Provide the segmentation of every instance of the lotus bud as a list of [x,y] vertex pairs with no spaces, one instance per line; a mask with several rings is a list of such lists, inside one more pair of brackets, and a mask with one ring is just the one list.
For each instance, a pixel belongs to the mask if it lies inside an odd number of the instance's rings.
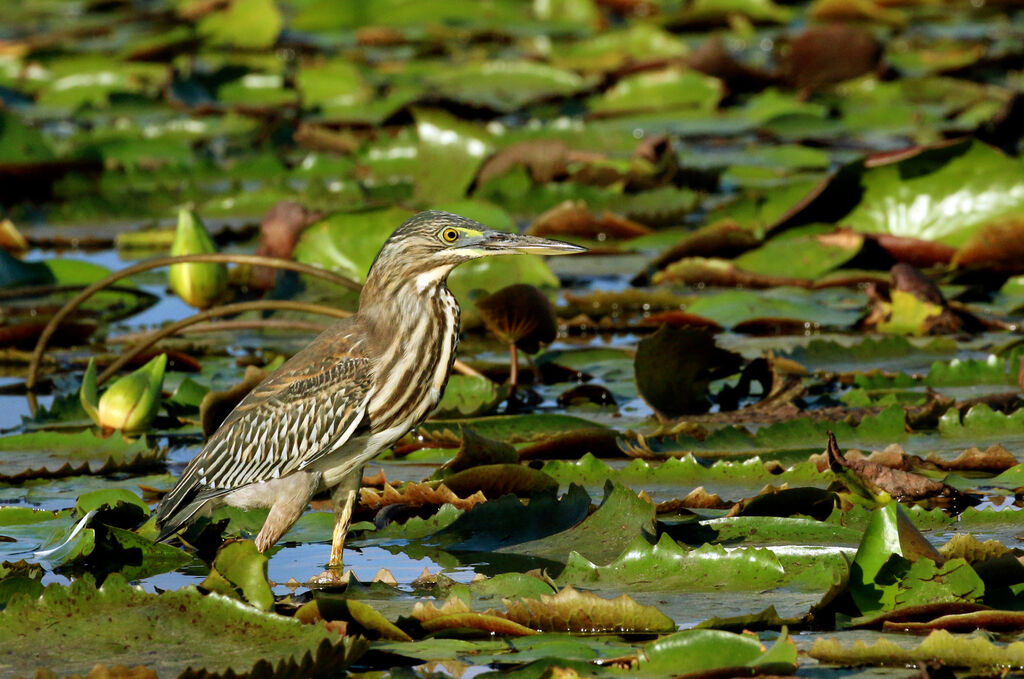
[[163,381],[167,360],[166,354],[160,354],[138,370],[115,381],[97,401],[95,360],[91,359],[87,368],[80,393],[81,404],[91,419],[105,430],[120,430],[127,434],[141,434],[149,429],[159,409]]
[[[183,263],[171,265],[169,269],[169,280],[171,289],[184,301],[197,308],[209,308],[225,295],[228,283],[228,273],[225,263]],[[197,215],[188,210],[180,210],[177,228],[171,250],[171,256],[213,253],[217,252],[216,246]]]

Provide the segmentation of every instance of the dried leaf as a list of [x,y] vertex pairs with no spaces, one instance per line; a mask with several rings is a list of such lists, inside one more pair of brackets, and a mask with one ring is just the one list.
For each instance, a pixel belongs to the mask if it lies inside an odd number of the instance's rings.
[[409,483],[402,486],[401,490],[397,490],[389,484],[385,484],[382,492],[369,488],[360,488],[360,503],[372,510],[376,510],[382,507],[397,504],[413,506],[438,506],[446,504],[450,504],[460,509],[469,509],[478,504],[486,502],[487,498],[479,491],[465,498],[460,498],[442,483],[436,486],[428,483]]

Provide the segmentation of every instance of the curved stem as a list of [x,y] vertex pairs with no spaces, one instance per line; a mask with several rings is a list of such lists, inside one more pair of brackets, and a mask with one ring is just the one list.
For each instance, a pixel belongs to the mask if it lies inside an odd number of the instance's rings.
[[[200,322],[186,328],[181,329],[175,334],[196,334],[243,330],[296,330],[314,333],[319,333],[327,328],[329,324],[307,321],[280,319],[258,319],[244,320],[237,319],[233,320],[212,321],[205,323]],[[107,338],[105,343],[109,345],[128,344],[146,340],[152,331],[145,332],[134,332]]]
[[[105,382],[122,367],[134,358],[168,336],[188,330],[197,330],[196,326],[217,316],[260,310],[285,310],[302,311],[341,318],[351,316],[350,312],[323,305],[281,300],[268,300],[237,303],[212,308],[181,320],[148,334],[104,370],[97,378],[97,386]],[[291,321],[278,321],[274,319],[231,321],[204,326],[201,331],[213,331],[233,329],[272,327],[300,327],[317,331],[324,330],[323,326]],[[480,373],[459,360],[455,360],[453,368],[463,374],[482,377]]]
[[289,260],[252,255],[225,253],[209,253],[205,254],[160,257],[144,261],[120,270],[90,285],[69,301],[53,316],[44,328],[35,346],[26,377],[26,388],[31,392],[36,385],[40,363],[49,341],[59,325],[67,316],[94,294],[115,282],[129,276],[152,269],[179,263],[203,262],[210,263],[232,263],[249,264],[290,270],[320,278],[358,292],[362,287],[356,282],[329,271]]
[[282,300],[268,300],[236,303],[214,307],[161,328],[153,332],[125,352],[105,369],[97,378],[97,386],[102,384],[136,356],[150,348],[162,339],[198,323],[204,322],[216,317],[252,311],[273,310],[285,310],[302,311],[343,318],[350,316],[350,312],[323,305]]

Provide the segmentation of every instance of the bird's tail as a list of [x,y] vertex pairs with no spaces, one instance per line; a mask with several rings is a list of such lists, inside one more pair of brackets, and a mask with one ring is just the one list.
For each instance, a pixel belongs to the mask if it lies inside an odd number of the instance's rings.
[[161,542],[167,539],[193,520],[198,512],[204,507],[210,498],[204,497],[197,485],[191,482],[184,476],[162,500],[155,512],[156,523],[160,531],[157,541]]

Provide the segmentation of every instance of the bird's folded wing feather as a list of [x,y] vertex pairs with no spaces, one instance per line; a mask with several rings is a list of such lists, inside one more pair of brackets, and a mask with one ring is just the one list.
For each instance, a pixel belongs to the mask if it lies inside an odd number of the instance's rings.
[[228,417],[200,453],[189,465],[179,485],[190,475],[191,481],[212,495],[253,483],[278,478],[304,468],[339,447],[358,430],[363,422],[373,383],[370,361],[361,356],[341,355],[336,352],[311,360],[303,360],[301,353],[254,389]]

